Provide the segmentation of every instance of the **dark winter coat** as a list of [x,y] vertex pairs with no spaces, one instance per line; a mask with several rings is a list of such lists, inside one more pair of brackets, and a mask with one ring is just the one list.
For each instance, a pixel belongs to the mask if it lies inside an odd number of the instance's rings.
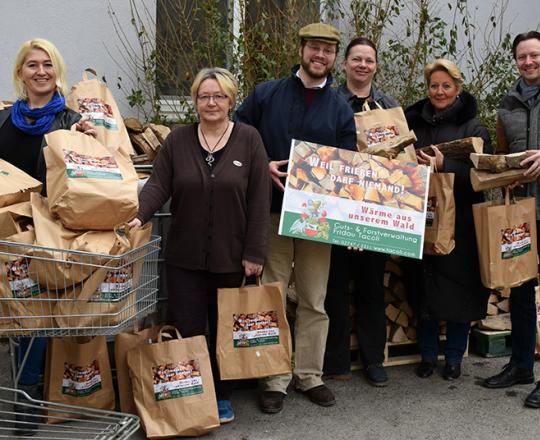
[[[443,172],[455,173],[454,193],[456,206],[455,248],[449,255],[441,256],[424,255],[423,260],[417,261],[408,260],[408,280],[411,302],[421,318],[465,322],[481,319],[485,317],[489,292],[481,283],[475,233],[472,210],[472,205],[483,201],[482,193],[474,193],[470,181],[471,163],[445,158]],[[410,129],[414,130],[418,140],[414,147],[419,148],[448,141],[474,136],[484,139],[484,152],[491,153],[492,148],[487,128],[476,118],[477,106],[475,98],[467,92],[461,92],[460,96],[452,106],[444,111],[436,114],[428,98],[422,100],[407,108],[405,113]]]
[[[243,102],[236,112],[235,121],[247,123],[257,128],[262,138],[270,161],[277,161],[289,158],[292,139],[301,140],[356,151],[356,130],[352,110],[345,100],[331,87],[332,77],[328,74],[326,84],[314,99],[310,107],[306,109],[304,98],[305,89],[301,79],[296,76],[299,66],[294,66],[290,76],[279,79],[258,84],[253,91]],[[280,212],[283,198],[283,192],[273,187],[271,212]]]
[[[66,107],[58,113],[57,113],[49,131],[50,132],[60,129],[70,129],[72,125],[78,122],[82,116],[78,113]],[[45,183],[46,179],[46,166],[43,153],[43,148],[42,148],[38,159],[36,175],[41,182]],[[11,116],[11,107],[0,111],[0,129]],[[43,136],[42,147],[46,145]]]

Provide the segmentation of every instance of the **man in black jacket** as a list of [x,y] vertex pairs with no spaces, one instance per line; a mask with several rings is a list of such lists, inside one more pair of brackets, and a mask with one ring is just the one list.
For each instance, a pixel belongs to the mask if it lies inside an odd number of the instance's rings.
[[[282,301],[286,302],[286,290],[294,261],[297,307],[295,329],[295,386],[309,397],[313,402],[322,406],[332,406],[336,398],[321,380],[326,339],[328,330],[328,318],[324,308],[331,247],[319,242],[295,239],[278,235],[278,230],[286,173],[283,169],[287,165],[292,138],[324,145],[355,150],[356,142],[356,133],[352,110],[345,100],[329,87],[332,81],[330,72],[335,63],[340,37],[339,31],[333,27],[322,23],[313,23],[300,29],[300,66],[295,66],[290,76],[257,85],[252,94],[248,96],[236,113],[236,120],[256,126],[262,136],[269,159],[269,167],[274,186],[272,196],[272,212],[266,266],[263,273],[263,282],[281,281],[284,288]],[[262,412],[277,413],[282,409],[287,387],[291,380],[291,374],[264,378],[259,401]]]

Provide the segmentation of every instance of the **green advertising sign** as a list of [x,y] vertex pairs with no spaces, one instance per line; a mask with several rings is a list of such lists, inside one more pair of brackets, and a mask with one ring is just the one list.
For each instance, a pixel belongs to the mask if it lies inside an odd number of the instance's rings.
[[279,230],[281,235],[364,249],[415,258],[422,258],[429,180],[429,167],[409,162],[405,162],[301,141],[293,140]]

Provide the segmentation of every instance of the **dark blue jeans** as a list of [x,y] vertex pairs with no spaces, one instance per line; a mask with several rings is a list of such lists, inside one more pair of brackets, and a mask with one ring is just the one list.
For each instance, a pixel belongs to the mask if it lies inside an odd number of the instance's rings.
[[[36,337],[30,349],[30,351],[19,380],[19,385],[34,385],[38,383],[40,375],[43,374],[47,337]],[[19,338],[19,365],[28,349],[31,338],[25,337]]]
[[[467,346],[470,324],[469,322],[447,322],[446,338],[446,343],[444,351],[446,362],[450,364],[457,364],[462,362],[463,356]],[[420,320],[417,327],[417,337],[421,355],[423,361],[428,361],[435,362],[437,358],[439,350],[439,321],[435,320]]]

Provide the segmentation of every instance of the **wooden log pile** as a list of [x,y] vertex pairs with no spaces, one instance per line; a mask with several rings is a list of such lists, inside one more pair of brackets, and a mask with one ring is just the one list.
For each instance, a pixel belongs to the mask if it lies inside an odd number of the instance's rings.
[[144,126],[135,118],[126,118],[124,121],[128,131],[134,149],[138,154],[132,158],[134,164],[152,164],[164,141],[170,132],[171,131],[169,127],[150,123]]
[[412,342],[416,340],[416,325],[413,311],[407,300],[404,279],[404,271],[399,257],[391,256],[387,260],[383,282],[385,294],[385,299],[386,307],[385,311],[387,320],[387,341],[394,343]]

